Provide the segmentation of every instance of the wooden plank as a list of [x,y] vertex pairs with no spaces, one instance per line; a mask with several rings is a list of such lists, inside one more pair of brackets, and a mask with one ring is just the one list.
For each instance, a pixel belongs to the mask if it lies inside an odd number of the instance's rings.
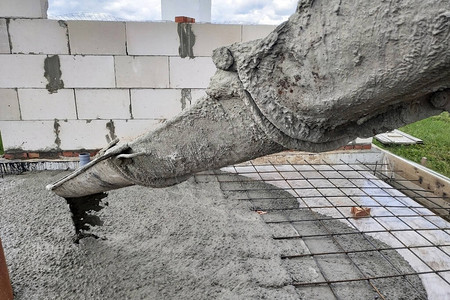
[[376,139],[383,144],[391,144],[394,142],[387,136],[389,135],[383,134],[378,134],[380,135],[376,135],[375,138]]
[[423,144],[422,140],[410,135],[396,129],[396,130],[389,132],[381,134],[375,136],[375,138],[383,144],[401,144],[405,145],[416,144]]

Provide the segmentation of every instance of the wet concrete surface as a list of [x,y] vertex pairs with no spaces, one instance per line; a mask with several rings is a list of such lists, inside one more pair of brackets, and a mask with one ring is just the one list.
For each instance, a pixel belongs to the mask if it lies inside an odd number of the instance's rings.
[[[109,192],[101,201],[107,201],[109,205],[93,213],[101,220],[102,226],[85,225],[82,230],[98,237],[85,237],[74,243],[76,233],[69,207],[65,200],[44,189],[45,185],[63,176],[66,172],[38,172],[0,178],[0,232],[16,299],[333,299],[337,296],[342,299],[376,299],[378,295],[366,281],[336,284],[332,292],[327,285],[295,287],[293,283],[318,278],[324,274],[331,279],[358,274],[347,258],[331,255],[315,260],[309,257],[296,259],[281,259],[284,255],[332,245],[315,239],[306,240],[276,241],[272,237],[288,229],[282,226],[269,226],[259,214],[255,213],[252,202],[240,200],[243,192],[227,191],[215,176],[198,176],[173,187],[158,189],[131,187]],[[389,299],[423,299],[424,291],[417,276],[410,276],[417,290],[409,288],[398,278],[378,280],[377,285]],[[379,255],[354,257],[370,274],[382,274],[387,267]],[[270,188],[263,192],[267,195],[292,200],[274,201],[271,206],[290,205],[295,208],[296,199],[286,192]],[[397,253],[388,253],[399,268],[406,272],[414,272]],[[231,183],[242,177],[235,175],[226,175]],[[358,239],[343,242],[358,247]],[[297,230],[318,230],[312,223],[311,227]],[[253,183],[255,187],[262,188],[263,183]],[[301,210],[306,215],[312,212]],[[326,269],[321,274],[318,269]]]

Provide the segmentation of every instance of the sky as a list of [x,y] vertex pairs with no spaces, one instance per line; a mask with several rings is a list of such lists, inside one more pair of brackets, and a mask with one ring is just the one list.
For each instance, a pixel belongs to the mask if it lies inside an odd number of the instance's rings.
[[[49,0],[49,8],[48,12],[49,18],[71,14],[88,13],[101,13],[110,15],[116,18],[135,21],[154,21],[161,20],[161,0]],[[270,24],[274,25],[279,24],[284,21],[295,11],[297,0],[212,0],[212,9],[211,13],[212,23],[265,24]]]

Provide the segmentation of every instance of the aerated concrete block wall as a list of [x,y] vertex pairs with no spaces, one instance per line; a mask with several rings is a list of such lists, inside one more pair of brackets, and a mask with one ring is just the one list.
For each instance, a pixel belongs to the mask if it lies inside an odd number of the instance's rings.
[[115,137],[130,139],[156,127],[188,107],[203,95],[211,77],[216,70],[210,57],[213,49],[220,46],[265,37],[275,26],[195,24],[189,25],[170,22],[113,22],[91,21],[59,21],[46,19],[46,0],[1,0],[0,8],[0,129],[6,153],[79,151],[83,149],[100,149]]

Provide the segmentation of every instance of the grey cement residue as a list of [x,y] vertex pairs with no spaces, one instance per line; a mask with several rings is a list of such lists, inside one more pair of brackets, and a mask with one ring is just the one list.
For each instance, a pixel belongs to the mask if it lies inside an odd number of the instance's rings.
[[60,148],[61,144],[61,140],[59,136],[60,130],[60,125],[58,120],[56,118],[54,121],[54,129],[55,137],[56,135],[55,141],[54,141],[57,146],[58,150]]
[[111,120],[110,121],[106,123],[106,128],[108,129],[109,133],[110,134],[105,136],[105,137],[108,143],[109,143],[113,140],[117,138],[117,137],[115,133],[115,127],[114,122],[115,121]]
[[[226,71],[231,69],[234,63],[234,59],[232,54],[230,50],[226,47],[221,47],[219,48],[218,48],[213,51],[212,58],[217,68]],[[234,71],[236,71],[235,68]]]
[[12,53],[12,49],[13,45],[11,39],[10,31],[9,29],[10,23],[10,19],[6,19],[6,26],[8,37],[9,47],[10,53]]
[[186,104],[191,105],[192,101],[191,89],[187,88],[183,88],[181,91],[181,101],[182,109],[183,111],[186,107],[188,105]]
[[[288,207],[296,208],[296,200],[285,192],[262,183],[245,182],[245,188],[254,187],[260,190],[259,198],[271,197],[279,200],[254,202],[236,200],[245,196],[258,196],[257,192],[233,191],[233,185],[241,185],[236,175],[220,175],[221,181],[228,178],[235,182],[219,183],[215,176],[197,176],[186,182],[169,188],[153,189],[136,186],[108,192],[109,205],[97,213],[104,225],[91,227],[90,232],[104,239],[83,238],[77,246],[72,240],[74,229],[69,208],[65,201],[44,189],[45,184],[63,176],[66,172],[41,172],[0,178],[0,235],[2,239],[13,286],[17,300],[50,299],[327,299],[329,291],[326,286],[295,288],[292,283],[316,278],[319,265],[329,277],[353,274],[354,270],[345,257],[327,256],[316,260],[306,259],[281,259],[281,255],[287,255],[304,251],[304,244],[310,249],[336,247],[333,243],[313,239],[273,240],[271,235],[278,235],[291,228],[266,224],[267,218],[274,217],[271,213],[261,216],[252,211],[253,208]],[[375,283],[387,299],[419,299],[418,293],[399,277]],[[341,299],[375,299],[375,293],[366,282],[350,284],[335,284],[335,290]],[[375,275],[389,267],[382,260],[379,255],[355,257],[367,273]],[[404,272],[413,272],[410,266],[396,253],[392,251],[390,259]],[[310,217],[311,212],[298,209],[284,212],[290,217]],[[361,248],[366,246],[362,238],[339,241]],[[320,230],[320,226],[315,225],[300,227],[295,230]],[[423,293],[423,288],[417,277],[411,276],[416,288]],[[343,228],[343,224],[335,223],[336,230]]]
[[63,20],[58,20],[58,22],[59,26],[60,26],[65,29],[66,34],[67,44],[68,53],[71,53],[70,42],[70,38],[68,30],[67,22]]
[[47,79],[48,83],[46,86],[46,88],[50,93],[54,93],[58,91],[58,89],[60,89],[64,88],[64,83],[62,79],[61,81],[61,77],[62,73],[60,67],[60,60],[58,55],[55,55],[51,56],[47,56],[44,62],[44,77]]
[[[130,97],[129,107],[130,119],[134,119],[132,107],[131,98],[131,89],[129,89],[129,99]],[[128,120],[125,121],[128,122]]]
[[193,48],[196,39],[194,34],[192,30],[192,25],[188,23],[178,23],[177,26],[177,30],[179,38],[180,45],[179,46],[179,53],[180,57],[185,58],[185,57],[194,58]]

